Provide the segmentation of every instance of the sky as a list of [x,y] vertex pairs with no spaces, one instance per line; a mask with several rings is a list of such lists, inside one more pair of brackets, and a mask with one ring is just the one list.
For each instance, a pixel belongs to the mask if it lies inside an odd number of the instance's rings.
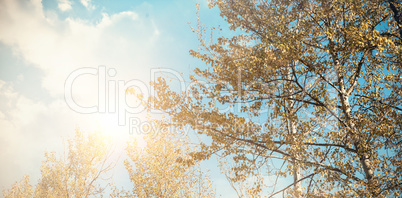
[[[146,115],[133,97],[124,94],[125,87],[132,86],[146,94],[152,93],[148,82],[156,76],[169,73],[178,79],[187,78],[193,68],[203,66],[203,63],[189,55],[189,50],[199,48],[197,36],[189,27],[197,25],[196,3],[200,3],[200,13],[201,21],[209,26],[224,24],[217,9],[208,9],[207,0],[138,0],[132,1],[109,0],[0,0],[0,158],[0,189],[7,188],[26,174],[30,175],[31,181],[36,182],[40,175],[40,164],[44,159],[44,151],[62,152],[63,148],[63,141],[73,135],[76,128],[86,131],[102,130],[116,138],[116,141],[127,140],[131,135],[130,124],[134,118],[143,123]],[[217,193],[223,197],[234,197],[234,193],[211,161],[203,166],[211,170]],[[116,172],[118,184],[131,186],[124,168],[121,164]]]

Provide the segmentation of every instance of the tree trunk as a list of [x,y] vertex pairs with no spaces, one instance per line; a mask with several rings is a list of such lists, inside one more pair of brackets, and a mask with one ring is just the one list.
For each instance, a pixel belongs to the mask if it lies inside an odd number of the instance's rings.
[[[301,182],[299,182],[301,175],[299,167],[297,164],[297,160],[296,159],[298,158],[297,151],[294,150],[298,149],[294,143],[291,147],[294,152],[294,156],[292,161],[293,167],[293,176],[294,190],[297,196],[298,194],[299,196],[302,190],[301,186]],[[284,107],[286,111],[289,114],[286,116],[292,116],[296,113],[295,111],[294,102],[292,99],[293,90],[290,88],[286,91],[289,96],[290,100],[286,101],[285,104],[286,106]],[[288,129],[289,135],[290,133],[292,137],[292,141],[296,142],[298,141],[294,138],[297,133],[295,122],[292,118],[288,118],[287,120],[288,124]],[[286,79],[290,81],[292,77],[291,78],[291,74],[290,67],[286,67]]]
[[371,162],[369,158],[369,156],[364,149],[364,146],[361,145],[361,140],[355,125],[354,121],[352,120],[351,109],[349,102],[349,94],[345,88],[343,75],[341,75],[339,70],[337,71],[338,75],[338,80],[340,92],[341,92],[340,95],[342,110],[345,117],[345,121],[347,125],[347,135],[345,136],[351,136],[351,139],[352,143],[357,151],[357,154],[365,175],[366,180],[367,178],[367,184],[369,185],[369,189],[370,194],[374,196],[375,195],[374,191],[375,187],[373,185],[373,181],[374,173],[371,167]]

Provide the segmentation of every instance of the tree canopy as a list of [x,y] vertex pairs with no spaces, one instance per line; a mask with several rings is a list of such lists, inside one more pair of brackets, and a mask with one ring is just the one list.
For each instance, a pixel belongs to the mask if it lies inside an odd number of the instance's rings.
[[126,149],[129,159],[125,160],[125,166],[128,171],[130,179],[133,184],[133,188],[131,192],[133,197],[213,197],[215,196],[211,181],[205,171],[202,171],[199,163],[195,163],[190,159],[189,153],[195,151],[196,147],[190,143],[187,138],[175,133],[171,133],[165,129],[162,128],[154,133],[149,133],[141,138],[143,142],[136,138],[131,139],[127,145]]
[[154,83],[157,94],[149,99],[149,107],[161,110],[172,119],[167,124],[189,125],[194,130],[209,137],[212,142],[202,144],[202,151],[192,154],[197,160],[204,160],[217,153],[232,160],[235,166],[231,168],[235,176],[234,180],[247,176],[260,175],[283,178],[293,176],[292,180],[281,188],[259,189],[254,194],[274,195],[283,192],[296,196],[332,196],[351,197],[355,196],[370,197],[398,196],[402,189],[402,140],[402,86],[401,1],[365,0],[352,1],[346,0],[326,1],[322,0],[266,1],[232,0],[211,0],[210,6],[219,8],[222,16],[236,35],[228,38],[221,34],[212,44],[205,40],[206,28],[200,25],[195,30],[199,36],[201,50],[189,52],[207,64],[207,68],[200,67],[194,70],[193,83],[185,93],[177,93],[170,90],[165,80],[161,78]]
[[74,137],[68,140],[66,149],[63,155],[58,155],[54,152],[45,152],[45,159],[41,167],[41,176],[37,184],[33,187],[27,175],[22,180],[12,185],[10,189],[3,190],[4,198],[59,197],[138,197],[142,198],[155,197],[215,197],[215,192],[206,170],[202,171],[199,162],[194,162],[188,154],[198,149],[189,142],[187,137],[172,133],[168,133],[163,127],[159,130],[141,137],[134,137],[127,142],[126,151],[128,158],[124,162],[128,177],[132,183],[132,189],[128,191],[114,184],[112,170],[117,165],[117,160],[112,157],[112,143],[106,136],[96,132],[87,134],[77,129]]
[[4,198],[23,197],[100,197],[104,194],[109,182],[110,176],[109,174],[111,169],[114,168],[115,162],[110,161],[111,152],[110,143],[105,137],[98,133],[85,134],[77,128],[74,137],[67,141],[67,147],[63,155],[58,155],[54,152],[45,152],[45,160],[42,164],[41,169],[41,176],[34,189],[29,181],[29,177],[25,176],[20,182],[14,184],[10,189],[3,191]]

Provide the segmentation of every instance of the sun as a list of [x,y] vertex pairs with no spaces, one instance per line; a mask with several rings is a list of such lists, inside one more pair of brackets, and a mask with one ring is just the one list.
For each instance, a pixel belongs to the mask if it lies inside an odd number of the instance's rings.
[[107,114],[99,114],[98,116],[97,123],[99,130],[100,131],[105,134],[105,135],[114,137],[117,136],[124,134],[124,126],[119,126],[118,118],[117,114],[105,113]]

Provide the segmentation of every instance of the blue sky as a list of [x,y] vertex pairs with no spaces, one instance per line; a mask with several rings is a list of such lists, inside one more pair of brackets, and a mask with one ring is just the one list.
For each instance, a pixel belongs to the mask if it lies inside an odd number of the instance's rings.
[[[187,78],[190,73],[189,68],[204,66],[202,62],[191,57],[187,51],[198,48],[198,42],[196,34],[192,32],[190,26],[196,26],[196,0],[152,0],[120,1],[112,0],[1,0],[0,5],[0,160],[0,188],[8,187],[25,174],[31,175],[31,181],[39,179],[41,162],[44,158],[44,151],[63,151],[62,141],[73,134],[75,128],[79,127],[85,131],[103,130],[120,141],[125,140],[130,136],[128,126],[118,126],[118,120],[122,118],[118,107],[112,112],[110,107],[120,100],[106,104],[106,112],[84,114],[71,107],[65,99],[66,81],[77,70],[87,68],[98,71],[102,68],[113,73],[106,73],[106,97],[110,97],[109,86],[116,88],[119,82],[143,82],[147,88],[152,72],[159,68],[167,68],[172,72],[183,73],[182,78]],[[99,106],[99,76],[86,74],[75,79],[71,87],[74,102],[83,107]],[[217,9],[208,9],[206,0],[199,0],[200,6],[201,21],[208,25],[224,24]],[[212,170],[218,194],[224,197],[234,197],[233,193],[223,176],[219,176],[218,171]],[[125,185],[129,179],[122,165],[116,174],[120,179],[115,182]],[[127,113],[126,120],[132,115],[145,119],[144,113],[133,114]],[[213,162],[208,162],[203,168],[216,169]],[[126,102],[132,107],[136,107],[136,103],[130,103],[132,98],[128,96]]]

